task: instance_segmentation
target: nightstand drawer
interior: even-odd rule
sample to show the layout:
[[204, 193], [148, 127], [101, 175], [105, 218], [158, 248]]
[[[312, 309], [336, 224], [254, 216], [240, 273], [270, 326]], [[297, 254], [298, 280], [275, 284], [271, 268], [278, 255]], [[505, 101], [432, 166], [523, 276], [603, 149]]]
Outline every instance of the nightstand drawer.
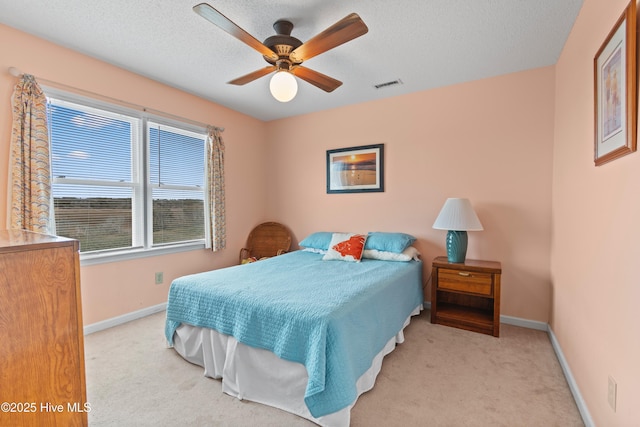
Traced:
[[493, 292], [492, 285], [492, 275], [489, 273], [441, 268], [438, 272], [438, 289], [445, 289], [449, 290], [482, 295], [491, 296]]

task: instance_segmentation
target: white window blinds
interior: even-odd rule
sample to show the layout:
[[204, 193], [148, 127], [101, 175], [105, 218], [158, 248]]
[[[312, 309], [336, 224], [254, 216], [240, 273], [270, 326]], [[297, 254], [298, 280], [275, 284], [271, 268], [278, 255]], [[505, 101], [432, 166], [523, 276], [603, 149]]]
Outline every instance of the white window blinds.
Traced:
[[52, 159], [54, 208], [57, 234], [81, 240], [81, 252], [136, 250], [203, 240], [205, 233], [204, 211], [205, 131], [197, 132], [190, 126], [172, 122], [168, 124], [151, 116], [135, 112], [129, 114], [103, 106], [97, 107], [50, 97], [48, 103]]

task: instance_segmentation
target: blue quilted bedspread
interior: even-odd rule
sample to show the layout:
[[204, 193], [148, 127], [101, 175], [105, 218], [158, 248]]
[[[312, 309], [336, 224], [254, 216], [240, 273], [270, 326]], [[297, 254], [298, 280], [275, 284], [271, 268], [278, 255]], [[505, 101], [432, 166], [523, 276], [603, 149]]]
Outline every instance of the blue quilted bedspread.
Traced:
[[422, 262], [404, 262], [381, 261], [366, 259], [359, 263], [339, 261], [323, 261], [321, 255], [301, 250], [254, 263], [185, 276], [174, 280], [170, 288], [167, 308], [166, 339], [172, 344], [174, 331], [181, 323], [210, 328], [234, 337], [239, 341], [253, 347], [268, 349], [283, 359], [304, 364], [309, 377], [304, 400], [314, 418], [340, 410], [356, 400], [356, 381], [370, 366], [373, 358], [402, 327], [404, 322], [413, 310], [422, 304]]

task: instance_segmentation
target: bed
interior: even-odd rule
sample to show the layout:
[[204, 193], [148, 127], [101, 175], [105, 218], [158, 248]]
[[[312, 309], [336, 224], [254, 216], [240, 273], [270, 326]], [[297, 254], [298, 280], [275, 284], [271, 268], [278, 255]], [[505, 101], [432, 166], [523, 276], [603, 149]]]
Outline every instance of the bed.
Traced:
[[404, 262], [366, 258], [346, 263], [339, 257], [330, 261], [325, 249], [307, 248], [253, 263], [185, 276], [174, 280], [169, 292], [165, 333], [168, 342], [185, 360], [203, 367], [206, 376], [221, 379], [224, 392], [233, 396], [273, 406], [303, 417], [323, 426], [348, 426], [350, 421], [350, 410], [360, 394], [372, 388], [384, 357], [404, 340], [403, 329], [422, 308], [422, 262], [415, 256]]

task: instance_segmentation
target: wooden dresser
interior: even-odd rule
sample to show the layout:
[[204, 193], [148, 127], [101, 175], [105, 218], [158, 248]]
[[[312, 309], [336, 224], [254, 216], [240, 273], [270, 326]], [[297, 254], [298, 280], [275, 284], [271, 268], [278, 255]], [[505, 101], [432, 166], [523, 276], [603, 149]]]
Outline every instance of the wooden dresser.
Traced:
[[0, 426], [86, 426], [88, 422], [87, 412], [91, 409], [86, 400], [83, 331], [81, 308], [79, 258], [79, 243], [75, 240], [16, 230], [0, 230], [0, 406]]

